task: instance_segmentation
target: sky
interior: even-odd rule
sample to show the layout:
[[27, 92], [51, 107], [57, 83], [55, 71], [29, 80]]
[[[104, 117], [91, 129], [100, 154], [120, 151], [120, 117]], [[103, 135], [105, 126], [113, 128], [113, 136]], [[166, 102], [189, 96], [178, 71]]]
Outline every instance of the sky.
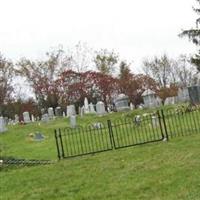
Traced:
[[195, 20], [198, 16], [192, 11], [192, 6], [195, 6], [195, 0], [114, 0], [22, 0], [0, 0], [1, 9], [0, 16], [0, 51], [5, 56], [16, 61], [22, 57], [34, 59], [41, 59], [48, 50], [59, 45], [63, 45], [64, 50], [73, 47], [80, 41], [85, 43], [95, 50], [106, 48], [119, 53], [121, 59], [132, 62], [132, 70], [141, 71], [142, 60], [146, 57], [159, 56], [165, 53], [172, 57], [176, 57], [180, 54], [192, 54], [196, 51], [196, 47], [186, 39], [179, 38], [178, 35], [183, 29], [187, 29], [195, 26]]

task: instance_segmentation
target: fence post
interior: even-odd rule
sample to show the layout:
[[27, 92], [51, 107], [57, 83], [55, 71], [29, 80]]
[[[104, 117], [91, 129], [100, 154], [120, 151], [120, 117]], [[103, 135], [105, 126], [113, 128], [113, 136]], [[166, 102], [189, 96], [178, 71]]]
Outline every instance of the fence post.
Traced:
[[162, 137], [163, 140], [165, 137], [165, 136], [163, 132], [162, 121], [161, 123], [161, 118], [159, 110], [157, 110], [157, 112], [159, 123], [160, 128]]
[[166, 136], [166, 139], [169, 140], [168, 130], [166, 124], [165, 117], [163, 109], [162, 108], [161, 112], [163, 123]]
[[113, 135], [112, 127], [111, 120], [107, 120], [107, 121], [109, 132], [110, 139], [112, 150], [114, 146], [115, 149], [115, 143]]
[[59, 127], [59, 135], [61, 147], [62, 154], [62, 158], [64, 158], [65, 157], [63, 145], [62, 137], [61, 133], [61, 129]]
[[61, 158], [60, 151], [59, 147], [58, 140], [57, 130], [55, 129], [54, 131], [56, 143], [57, 150], [58, 156], [59, 161]]

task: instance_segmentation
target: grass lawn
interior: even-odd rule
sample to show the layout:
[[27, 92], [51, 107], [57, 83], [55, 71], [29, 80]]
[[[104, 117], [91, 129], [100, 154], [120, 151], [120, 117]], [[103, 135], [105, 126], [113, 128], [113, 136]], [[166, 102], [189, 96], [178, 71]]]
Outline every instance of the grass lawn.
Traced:
[[[143, 200], [148, 199], [159, 200], [200, 200], [200, 134], [193, 134], [195, 135], [174, 138], [167, 142], [161, 142], [132, 147], [86, 156], [63, 160], [50, 165], [43, 165], [28, 167], [21, 167], [3, 168], [0, 172], [0, 199], [5, 200], [15, 200], [22, 199], [27, 200], [31, 199], [40, 200], [47, 200], [51, 199], [66, 200], [112, 200], [139, 199]], [[56, 152], [53, 129], [57, 127], [63, 127], [67, 125], [66, 119], [61, 119], [45, 124], [38, 125], [37, 123], [24, 126], [9, 127], [9, 132], [0, 135], [1, 156], [10, 156], [18, 158], [37, 159], [47, 159], [56, 160]], [[122, 115], [120, 113], [96, 119], [92, 116], [78, 119], [80, 124], [87, 124], [92, 121], [100, 121], [109, 118], [116, 118]], [[30, 133], [38, 130], [43, 132], [46, 138], [43, 142], [34, 142], [29, 140], [27, 136]]]

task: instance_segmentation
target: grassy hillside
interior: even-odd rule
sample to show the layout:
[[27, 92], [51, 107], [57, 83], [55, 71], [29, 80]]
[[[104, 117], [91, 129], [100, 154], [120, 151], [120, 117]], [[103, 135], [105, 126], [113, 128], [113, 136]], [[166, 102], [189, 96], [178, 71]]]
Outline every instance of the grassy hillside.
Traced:
[[107, 199], [111, 200], [137, 199], [170, 200], [174, 199], [189, 200], [196, 200], [200, 199], [200, 147], [200, 135], [193, 135], [195, 136], [177, 138], [167, 142], [156, 143], [97, 154], [93, 156], [86, 156], [73, 159], [63, 160], [51, 165], [15, 168], [1, 171], [0, 176], [0, 183], [1, 199], [9, 200], [10, 199], [20, 200], [35, 199], [81, 200], [85, 199], [90, 200], [96, 199], [97, 200]]
[[[27, 166], [12, 167], [0, 169], [0, 199], [5, 200], [28, 200], [37, 199], [79, 200], [100, 200], [104, 199], [113, 200], [135, 199], [170, 200], [178, 199], [185, 200], [200, 200], [200, 194], [200, 134], [194, 134], [189, 136], [173, 138], [167, 142], [162, 142], [143, 145], [86, 156], [62, 160], [49, 165]], [[69, 125], [68, 119], [59, 119], [46, 123], [34, 124], [10, 126], [8, 132], [0, 135], [1, 156], [31, 159], [46, 159], [57, 160], [57, 155], [53, 131], [55, 128], [62, 127]], [[114, 120], [121, 117], [124, 117], [125, 113], [116, 113], [102, 117], [97, 117], [89, 115], [83, 118], [78, 118], [78, 124], [85, 125], [95, 122], [104, 121], [108, 119]], [[44, 141], [39, 142], [31, 141], [28, 135], [37, 131], [42, 132], [46, 137]], [[132, 115], [147, 111], [136, 111], [128, 114]]]

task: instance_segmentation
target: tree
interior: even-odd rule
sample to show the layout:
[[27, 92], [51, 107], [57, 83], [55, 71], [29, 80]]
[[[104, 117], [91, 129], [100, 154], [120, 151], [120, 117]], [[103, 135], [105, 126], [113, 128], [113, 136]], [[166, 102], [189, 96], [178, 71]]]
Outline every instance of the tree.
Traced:
[[176, 66], [174, 60], [167, 57], [168, 56], [164, 54], [164, 55], [160, 57], [161, 58], [155, 56], [153, 60], [151, 60], [145, 59], [143, 63], [144, 66], [143, 69], [147, 75], [154, 79], [157, 83], [157, 93], [162, 100], [163, 105], [167, 97], [176, 96], [178, 80], [177, 79], [177, 73], [176, 71], [178, 66]]
[[10, 60], [6, 59], [0, 52], [0, 105], [1, 105], [8, 102], [7, 101], [11, 98], [11, 94], [13, 90], [11, 83], [14, 71], [13, 64]]
[[156, 56], [152, 59], [151, 60], [145, 59], [143, 62], [143, 69], [146, 75], [150, 76], [151, 77], [156, 80], [160, 87], [167, 87], [170, 83], [174, 81], [174, 79], [171, 73], [172, 63], [170, 59], [168, 58], [166, 54], [160, 57], [160, 58]]
[[145, 89], [151, 89], [155, 90], [156, 88], [156, 84], [155, 80], [154, 80], [147, 75], [139, 74], [136, 75], [136, 74], [131, 73], [130, 68], [129, 69], [130, 64], [128, 64], [124, 61], [122, 61], [119, 66], [120, 70], [120, 72], [118, 81], [118, 85], [120, 93], [123, 93], [127, 95], [132, 103], [136, 106], [142, 102], [142, 98], [141, 96]]
[[75, 46], [75, 48], [70, 49], [68, 53], [70, 55], [71, 59], [71, 70], [72, 70], [76, 71], [80, 73], [80, 72], [84, 72], [90, 70], [87, 68], [91, 68], [94, 67], [93, 58], [94, 55], [92, 54], [94, 53], [92, 49], [88, 47], [87, 43], [78, 42]]
[[32, 61], [25, 58], [21, 59], [17, 64], [19, 68], [18, 73], [26, 78], [30, 85], [34, 90], [37, 99], [40, 106], [43, 107], [50, 107], [48, 106], [56, 107], [58, 104], [58, 99], [59, 99], [57, 86], [56, 81], [59, 75], [70, 65], [71, 60], [68, 56], [64, 56], [64, 50], [60, 49], [54, 51], [46, 53], [47, 59], [43, 61]]
[[[185, 37], [185, 36], [189, 38], [189, 40], [195, 44], [195, 45], [199, 47], [200, 43], [200, 31], [199, 26], [198, 26], [200, 22], [200, 18], [197, 18], [196, 21], [196, 28], [192, 28], [187, 30], [183, 30], [181, 34], [178, 35], [181, 37]], [[192, 63], [196, 66], [198, 71], [200, 71], [200, 50], [198, 50], [198, 53], [194, 55], [191, 59], [191, 63]], [[193, 8], [193, 10], [198, 14], [196, 15], [200, 15], [200, 8]], [[196, 0], [199, 5], [200, 7], [200, 0]]]
[[95, 103], [99, 100], [103, 100], [105, 104], [106, 107], [108, 105], [107, 104], [112, 102], [113, 93], [118, 89], [117, 80], [117, 79], [112, 77], [112, 76], [98, 72], [92, 71], [88, 71], [80, 73], [70, 70], [66, 70], [68, 71], [63, 72], [57, 81], [57, 84], [60, 98], [60, 102], [65, 105], [72, 103], [74, 103], [78, 106], [79, 106], [83, 105], [84, 101], [85, 96], [86, 97], [90, 100], [88, 101]]
[[104, 74], [113, 74], [111, 73], [115, 71], [115, 64], [119, 63], [118, 62], [118, 55], [113, 51], [111, 51], [111, 52], [106, 49], [102, 49], [99, 51], [95, 53], [97, 54], [94, 60], [94, 62], [98, 71]]
[[171, 70], [172, 76], [173, 74], [174, 83], [178, 83], [176, 84], [181, 87], [186, 87], [193, 84], [196, 84], [197, 74], [194, 65], [191, 64], [190, 59], [190, 58], [185, 55], [180, 55], [178, 58], [173, 60], [173, 64]]

